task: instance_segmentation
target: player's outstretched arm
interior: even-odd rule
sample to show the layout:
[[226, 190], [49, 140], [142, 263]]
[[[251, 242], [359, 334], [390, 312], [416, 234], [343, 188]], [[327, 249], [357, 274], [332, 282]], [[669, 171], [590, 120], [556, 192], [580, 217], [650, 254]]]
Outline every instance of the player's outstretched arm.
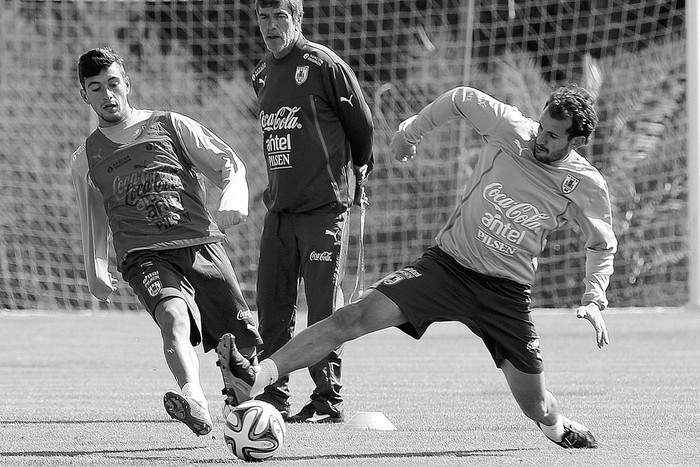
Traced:
[[597, 346], [602, 349], [605, 345], [609, 345], [609, 339], [606, 324], [600, 309], [596, 303], [592, 302], [582, 306], [577, 309], [577, 317], [579, 318], [588, 320], [593, 326], [595, 330]]

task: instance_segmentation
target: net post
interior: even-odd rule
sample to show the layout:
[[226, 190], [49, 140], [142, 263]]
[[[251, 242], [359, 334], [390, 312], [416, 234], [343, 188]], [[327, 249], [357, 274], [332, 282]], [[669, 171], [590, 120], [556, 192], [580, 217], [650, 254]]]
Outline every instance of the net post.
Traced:
[[687, 132], [688, 208], [688, 240], [689, 244], [688, 297], [687, 309], [691, 311], [700, 312], [700, 260], [700, 188], [698, 184], [700, 180], [700, 94], [699, 90], [700, 72], [700, 52], [697, 46], [700, 41], [700, 35], [698, 29], [700, 25], [700, 5], [696, 2], [688, 2], [686, 6], [687, 56], [687, 99], [688, 125]]

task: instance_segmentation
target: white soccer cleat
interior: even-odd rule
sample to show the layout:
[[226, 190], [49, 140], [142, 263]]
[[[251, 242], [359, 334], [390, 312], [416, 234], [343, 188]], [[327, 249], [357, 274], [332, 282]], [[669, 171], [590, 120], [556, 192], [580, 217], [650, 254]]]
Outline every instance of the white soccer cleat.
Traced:
[[212, 431], [213, 425], [212, 420], [207, 407], [194, 399], [169, 390], [164, 396], [164, 406], [166, 411], [170, 417], [183, 423], [187, 426], [198, 436], [205, 435]]

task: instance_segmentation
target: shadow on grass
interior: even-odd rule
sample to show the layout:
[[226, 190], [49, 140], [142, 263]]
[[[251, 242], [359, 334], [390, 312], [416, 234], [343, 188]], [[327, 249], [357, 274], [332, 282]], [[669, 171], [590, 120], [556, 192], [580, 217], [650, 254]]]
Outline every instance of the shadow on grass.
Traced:
[[[191, 451], [197, 449], [204, 449], [204, 447], [198, 446], [191, 446], [189, 447], [179, 447], [175, 448], [171, 447], [139, 449], [124, 449], [85, 451], [33, 451], [11, 452], [6, 452], [0, 451], [0, 457], [65, 457], [69, 458], [96, 455], [105, 455], [118, 454], [135, 453], [158, 452], [183, 451]], [[123, 458], [128, 460], [128, 457]], [[139, 458], [143, 460], [145, 458]]]
[[370, 458], [368, 459], [397, 458], [428, 457], [446, 457], [450, 456], [459, 457], [481, 457], [500, 456], [515, 452], [521, 452], [527, 450], [535, 450], [534, 448], [524, 449], [507, 448], [505, 449], [481, 449], [450, 451], [432, 451], [410, 452], [403, 452], [355, 454], [309, 456], [276, 457], [273, 459], [282, 460], [294, 460], [335, 459], [339, 460], [348, 459], [355, 459]]
[[[537, 450], [533, 448], [523, 449], [508, 448], [504, 449], [485, 449], [442, 451], [397, 452], [375, 453], [335, 454], [304, 456], [276, 456], [272, 459], [278, 461], [299, 461], [332, 460], [389, 459], [413, 458], [468, 457], [497, 457], [519, 452]], [[190, 452], [194, 450], [207, 448], [200, 446], [190, 446], [186, 447], [172, 447], [133, 449], [118, 449], [70, 451], [30, 451], [14, 452], [0, 451], [0, 457], [8, 457], [72, 458], [99, 455], [119, 455], [119, 459], [126, 461], [133, 460], [142, 462], [148, 460], [147, 456], [132, 457], [128, 454], [185, 451]], [[198, 464], [230, 464], [234, 457], [214, 459], [187, 459], [187, 463]], [[156, 461], [167, 460], [157, 455], [151, 460]], [[185, 459], [169, 457], [170, 460]]]
[[[514, 453], [526, 451], [534, 451], [539, 450], [534, 448], [507, 448], [505, 449], [481, 449], [450, 451], [429, 451], [407, 452], [368, 453], [346, 454], [335, 454], [304, 456], [274, 456], [271, 460], [278, 461], [302, 461], [325, 460], [347, 460], [376, 459], [425, 458], [456, 457], [494, 457], [505, 456]], [[231, 458], [226, 459], [190, 460], [189, 463], [200, 464], [230, 464]]]
[[173, 420], [167, 419], [134, 419], [130, 420], [49, 420], [0, 420], [0, 425], [7, 424], [21, 425], [28, 424], [52, 425], [55, 424], [109, 424], [132, 423], [173, 423]]

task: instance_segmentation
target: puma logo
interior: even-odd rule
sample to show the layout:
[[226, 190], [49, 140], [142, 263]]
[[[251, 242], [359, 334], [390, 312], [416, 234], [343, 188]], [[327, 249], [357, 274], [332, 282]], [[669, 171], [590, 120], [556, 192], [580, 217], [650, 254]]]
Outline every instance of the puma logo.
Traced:
[[340, 98], [340, 102], [346, 102], [352, 107], [353, 105], [352, 100], [354, 96], [354, 94], [352, 94], [348, 97], [345, 97], [341, 96]]
[[523, 151], [530, 151], [530, 148], [526, 146], [524, 148], [521, 144], [521, 141], [519, 140], [515, 140], [514, 142], [515, 144], [518, 148], [518, 156], [522, 156]]
[[339, 228], [335, 228], [332, 230], [326, 229], [325, 231], [325, 235], [328, 235], [334, 238], [334, 244], [336, 245], [340, 245], [342, 241], [342, 232]]

